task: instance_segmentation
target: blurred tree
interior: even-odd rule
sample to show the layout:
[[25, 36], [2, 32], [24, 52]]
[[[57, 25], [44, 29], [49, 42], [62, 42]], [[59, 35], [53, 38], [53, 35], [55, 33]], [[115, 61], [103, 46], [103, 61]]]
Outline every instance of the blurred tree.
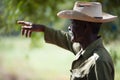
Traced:
[[[58, 18], [56, 15], [57, 12], [64, 9], [72, 9], [73, 6], [75, 1], [79, 1], [77, 0], [70, 0], [72, 1], [64, 0], [1, 0], [0, 5], [1, 9], [0, 7], [0, 33], [3, 34], [10, 34], [12, 32], [20, 33], [20, 28], [16, 23], [17, 20], [23, 20], [30, 21], [34, 23], [40, 23], [51, 26], [51, 27], [54, 26], [56, 28], [61, 28], [68, 25], [69, 24], [67, 20], [59, 19]], [[111, 23], [107, 23], [104, 25], [103, 26], [105, 27], [102, 27], [101, 32], [100, 34], [104, 34], [103, 37], [106, 43], [107, 42], [117, 38], [118, 34], [120, 31], [120, 26], [119, 28], [120, 22], [120, 21], [118, 18], [115, 22]], [[119, 7], [120, 0], [81, 0], [84, 1], [97, 1], [101, 2], [103, 6], [103, 10], [106, 12], [110, 13], [114, 15], [120, 16], [120, 5]], [[34, 34], [33, 38], [34, 36], [37, 40], [41, 34]]]
[[58, 1], [52, 0], [2, 0], [1, 6], [3, 6], [2, 10], [1, 11], [1, 16], [3, 16], [2, 20], [4, 24], [5, 25], [1, 27], [4, 27], [5, 26], [7, 31], [9, 32], [10, 31], [13, 29], [17, 29], [19, 28], [15, 26], [17, 20], [24, 20], [31, 21], [37, 23], [37, 22], [42, 23], [49, 23], [51, 21], [55, 20], [56, 16], [55, 16], [57, 12], [58, 8], [58, 4], [56, 3], [62, 3], [65, 1], [63, 0], [56, 0]]
[[101, 34], [103, 36], [105, 43], [108, 43], [112, 41], [117, 39], [119, 37], [120, 29], [120, 25], [119, 27], [120, 23], [120, 18], [119, 20], [120, 12], [120, 4], [119, 6], [120, 0], [89, 0], [92, 1], [98, 1], [102, 3], [104, 13], [105, 12], [107, 12], [114, 15], [117, 15], [119, 17], [116, 19], [117, 20], [111, 23], [105, 23], [101, 29], [100, 35]]
[[[2, 24], [0, 24], [0, 29], [1, 35], [10, 35], [11, 33], [15, 33], [14, 36], [17, 32], [20, 33], [20, 28], [16, 23], [17, 20], [24, 20], [29, 21], [35, 23], [40, 23], [38, 24], [42, 23], [43, 24], [52, 26], [54, 21], [58, 22], [57, 21], [57, 17], [56, 14], [60, 9], [61, 11], [61, 6], [64, 6], [66, 7], [67, 6], [70, 7], [72, 7], [70, 3], [65, 0], [56, 0], [58, 1], [54, 0], [2, 0], [0, 4], [0, 7], [2, 7], [0, 10], [0, 22], [1, 20]], [[41, 35], [42, 34], [34, 33], [32, 37], [32, 44], [30, 45], [35, 46], [39, 46], [39, 44], [37, 44], [35, 40], [39, 40]], [[67, 4], [66, 6], [65, 5], [66, 2]]]

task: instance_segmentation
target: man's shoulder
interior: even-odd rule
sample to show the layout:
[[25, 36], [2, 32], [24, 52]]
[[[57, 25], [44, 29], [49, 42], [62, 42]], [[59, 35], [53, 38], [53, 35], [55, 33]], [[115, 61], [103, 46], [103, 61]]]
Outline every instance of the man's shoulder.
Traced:
[[105, 62], [111, 60], [112, 60], [112, 59], [109, 52], [103, 47], [101, 47], [96, 49], [95, 48], [94, 53], [97, 53], [99, 55], [99, 59], [97, 60]]

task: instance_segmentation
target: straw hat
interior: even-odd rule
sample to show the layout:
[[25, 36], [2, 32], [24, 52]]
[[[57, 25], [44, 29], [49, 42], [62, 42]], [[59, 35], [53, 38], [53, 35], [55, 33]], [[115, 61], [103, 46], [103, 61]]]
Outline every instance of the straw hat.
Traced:
[[116, 16], [102, 12], [102, 8], [101, 3], [97, 2], [76, 2], [74, 6], [73, 10], [64, 10], [57, 13], [57, 17], [58, 16], [62, 18], [73, 19], [85, 21], [92, 22], [97, 22], [102, 23], [114, 21], [117, 17], [118, 16]]

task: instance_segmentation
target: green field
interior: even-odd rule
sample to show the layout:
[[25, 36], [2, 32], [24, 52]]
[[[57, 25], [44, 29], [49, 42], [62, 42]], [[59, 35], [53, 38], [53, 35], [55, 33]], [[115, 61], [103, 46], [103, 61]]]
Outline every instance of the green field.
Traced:
[[[39, 48], [31, 48], [30, 45], [30, 38], [18, 37], [16, 38], [13, 37], [9, 38], [0, 38], [0, 80], [69, 80], [69, 78], [70, 72], [69, 72], [71, 65], [72, 60], [74, 59], [74, 55], [70, 52], [61, 48], [55, 46], [50, 44], [46, 44], [43, 39], [42, 42], [43, 42], [42, 44], [43, 46]], [[106, 45], [108, 50], [112, 48], [112, 49], [117, 51], [118, 52], [116, 53], [120, 53], [120, 42], [117, 41], [110, 44], [111, 45]], [[118, 59], [116, 66], [115, 65], [116, 75], [115, 80], [119, 80], [120, 78], [119, 76], [120, 72], [120, 62]], [[118, 55], [119, 56], [120, 54]]]

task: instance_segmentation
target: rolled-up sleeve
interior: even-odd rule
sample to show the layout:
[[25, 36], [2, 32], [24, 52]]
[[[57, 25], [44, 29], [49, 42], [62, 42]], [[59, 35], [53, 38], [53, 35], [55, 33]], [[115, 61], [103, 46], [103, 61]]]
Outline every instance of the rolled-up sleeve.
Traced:
[[44, 37], [45, 41], [45, 42], [57, 45], [58, 46], [68, 50], [74, 52], [72, 46], [72, 42], [70, 41], [70, 37], [67, 32], [62, 31], [58, 30], [55, 30], [51, 28], [45, 27]]

